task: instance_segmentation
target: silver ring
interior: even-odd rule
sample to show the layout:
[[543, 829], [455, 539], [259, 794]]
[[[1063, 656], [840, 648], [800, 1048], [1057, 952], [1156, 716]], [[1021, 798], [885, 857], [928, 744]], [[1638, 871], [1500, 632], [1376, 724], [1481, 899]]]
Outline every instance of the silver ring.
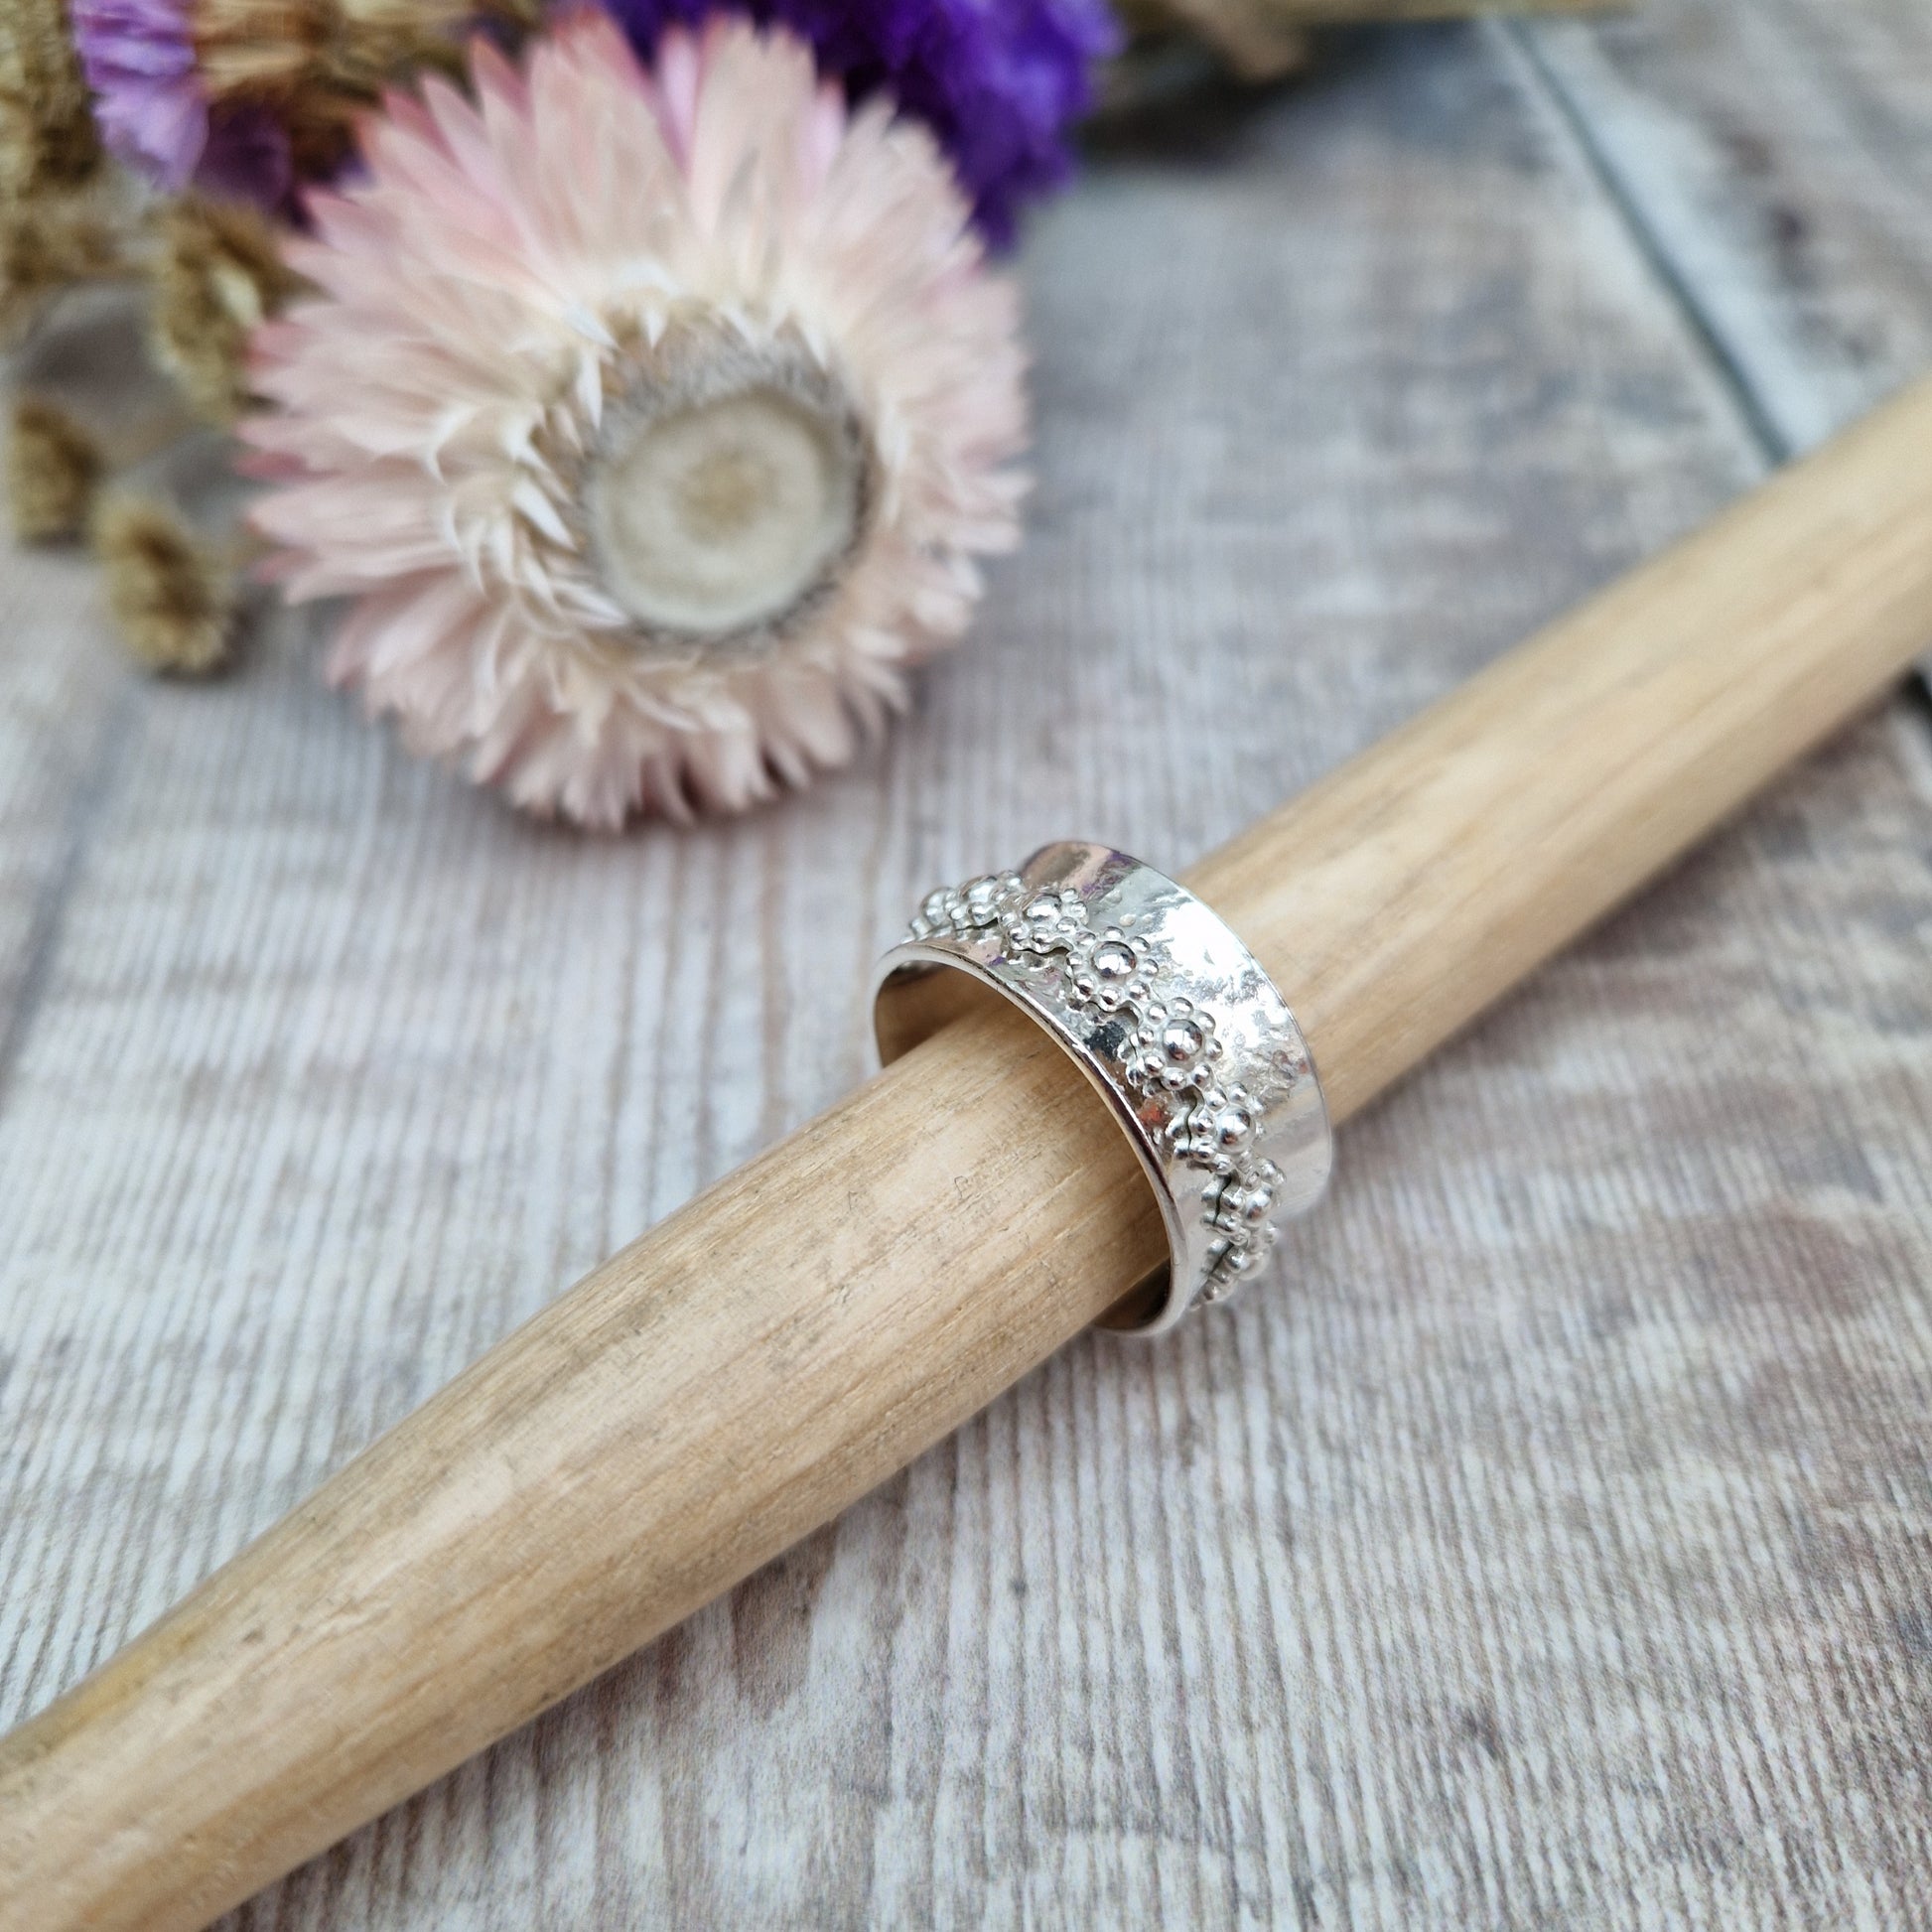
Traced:
[[1325, 1188], [1333, 1157], [1326, 1107], [1306, 1040], [1285, 1002], [1248, 949], [1205, 903], [1157, 870], [1101, 845], [1069, 841], [1043, 847], [1020, 868], [928, 894], [904, 940], [884, 955], [875, 987], [875, 1028], [882, 1063], [890, 1063], [950, 1021], [984, 986], [1035, 1018], [1084, 1072], [1128, 1134], [1158, 1195], [1172, 1259], [1153, 1313], [1131, 1332], [1164, 1333], [1196, 1304], [1219, 1301], [1261, 1264], [1275, 1240], [1277, 1220], [1307, 1212]]

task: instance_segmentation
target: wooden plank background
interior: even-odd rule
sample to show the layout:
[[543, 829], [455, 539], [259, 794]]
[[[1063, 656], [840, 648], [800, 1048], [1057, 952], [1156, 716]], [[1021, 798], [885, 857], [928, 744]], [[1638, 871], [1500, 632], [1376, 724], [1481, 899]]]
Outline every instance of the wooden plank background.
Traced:
[[[1657, 0], [1633, 18], [1349, 32], [1287, 91], [1188, 95], [1101, 129], [1083, 183], [1029, 235], [1040, 478], [1027, 546], [892, 744], [851, 774], [744, 823], [592, 842], [529, 826], [398, 753], [317, 684], [312, 627], [290, 621], [218, 689], [148, 684], [123, 669], [77, 563], [12, 553], [0, 572], [0, 1722], [36, 1710], [574, 1275], [864, 1074], [866, 965], [921, 890], [1062, 834], [1101, 835], [1177, 868], [1932, 359], [1932, 16], [1913, 0]], [[1110, 1924], [1924, 1926], [1932, 1908], [1932, 710], [1917, 691], [1845, 741], [1347, 1133], [1336, 1191], [1267, 1286], [1153, 1348], [1082, 1341], [859, 1508], [618, 1672], [242, 1909], [233, 1929]]]

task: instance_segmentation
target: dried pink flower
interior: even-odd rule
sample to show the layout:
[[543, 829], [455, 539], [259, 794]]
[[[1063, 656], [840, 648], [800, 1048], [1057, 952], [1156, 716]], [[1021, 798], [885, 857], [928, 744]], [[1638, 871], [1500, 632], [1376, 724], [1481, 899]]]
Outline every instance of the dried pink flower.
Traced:
[[608, 18], [572, 15], [532, 51], [523, 74], [480, 46], [474, 107], [440, 80], [389, 108], [367, 133], [365, 180], [312, 203], [316, 233], [291, 259], [324, 293], [259, 331], [256, 386], [280, 408], [246, 427], [264, 469], [283, 481], [255, 514], [291, 596], [353, 595], [332, 671], [400, 719], [412, 747], [451, 757], [532, 809], [613, 827], [636, 809], [740, 808], [850, 758], [862, 734], [903, 701], [905, 668], [960, 632], [981, 587], [975, 557], [1013, 544], [1026, 419], [1016, 291], [984, 268], [964, 202], [929, 135], [876, 103], [851, 112], [797, 40], [720, 20], [701, 38], [668, 33], [646, 73]]

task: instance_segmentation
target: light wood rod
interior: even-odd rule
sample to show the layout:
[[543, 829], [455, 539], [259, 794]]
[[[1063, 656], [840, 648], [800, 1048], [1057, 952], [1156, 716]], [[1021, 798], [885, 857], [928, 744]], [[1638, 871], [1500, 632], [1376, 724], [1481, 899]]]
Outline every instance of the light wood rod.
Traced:
[[[9, 1932], [176, 1932], [196, 1927], [518, 1725], [719, 1593], [916, 1456], [1098, 1316], [1162, 1258], [1162, 1226], [1131, 1153], [1069, 1062], [1012, 1012], [990, 1009], [954, 1026], [635, 1242], [500, 1344], [76, 1688], [0, 1742], [0, 1927]], [[1909, 392], [1690, 540], [1612, 588], [1208, 859], [1190, 878], [1266, 962], [1304, 1022], [1337, 1119], [1343, 1121], [1575, 935], [1680, 855], [1784, 765], [1882, 695], [1932, 635], [1932, 384]]]

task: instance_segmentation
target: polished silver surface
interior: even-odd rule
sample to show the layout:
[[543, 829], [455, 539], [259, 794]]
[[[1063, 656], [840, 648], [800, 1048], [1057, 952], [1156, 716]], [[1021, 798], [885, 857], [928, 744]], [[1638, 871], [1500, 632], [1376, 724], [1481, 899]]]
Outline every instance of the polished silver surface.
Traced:
[[906, 936], [880, 963], [874, 1020], [882, 1060], [888, 1063], [946, 1023], [976, 984], [1003, 996], [1042, 1024], [1102, 1095], [1134, 1144], [1160, 1201], [1172, 1251], [1168, 1284], [1155, 1312], [1130, 1332], [1163, 1333], [1195, 1305], [1221, 1300], [1266, 1258], [1279, 1220], [1308, 1211], [1327, 1184], [1333, 1150], [1325, 1106], [1306, 1040], [1282, 997], [1241, 941], [1203, 902], [1157, 870], [1101, 845], [1067, 841], [1042, 848], [1019, 869], [928, 894]]

